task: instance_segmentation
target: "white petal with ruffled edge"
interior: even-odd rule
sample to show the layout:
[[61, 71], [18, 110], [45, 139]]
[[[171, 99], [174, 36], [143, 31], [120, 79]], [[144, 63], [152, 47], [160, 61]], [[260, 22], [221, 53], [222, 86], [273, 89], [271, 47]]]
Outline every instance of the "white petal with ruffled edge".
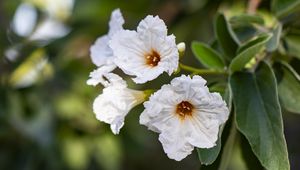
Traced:
[[[126, 74], [134, 76], [133, 81], [137, 83], [144, 83], [154, 79], [164, 72], [166, 72], [170, 75], [177, 69], [178, 65], [179, 56], [178, 51], [175, 40], [175, 36], [171, 35], [167, 36], [167, 29], [165, 24], [159, 17], [148, 16], [143, 20], [141, 21], [138, 27], [137, 31], [122, 30], [116, 33], [112, 38], [110, 42], [110, 46], [113, 51], [115, 57], [114, 62], [119, 68], [123, 70]], [[159, 62], [154, 66], [150, 66], [147, 62], [146, 56], [150, 54], [154, 51], [159, 55]]]
[[145, 96], [144, 92], [130, 89], [128, 88], [126, 83], [121, 77], [113, 73], [109, 73], [105, 75], [108, 80], [109, 84], [106, 88], [103, 89], [103, 93], [98, 96], [95, 100], [93, 104], [93, 110], [96, 115], [97, 119], [106, 123], [110, 124], [111, 129], [114, 134], [118, 134], [120, 130], [124, 124], [125, 117], [132, 108], [137, 105], [144, 101]]
[[113, 62], [113, 58], [114, 58], [112, 50], [109, 46], [108, 44], [112, 36], [117, 32], [124, 29], [123, 28], [122, 25], [124, 24], [124, 20], [121, 13], [119, 9], [117, 9], [112, 12], [111, 17], [109, 23], [109, 31], [107, 35], [104, 35], [98, 38], [95, 42], [91, 47], [90, 49], [91, 57], [93, 63], [98, 66], [107, 65], [114, 65]]
[[108, 35], [110, 38], [117, 32], [121, 30], [123, 30], [123, 25], [125, 22], [121, 12], [120, 9], [116, 9], [112, 12], [111, 17], [109, 23], [109, 30]]
[[151, 34], [156, 34], [156, 36], [164, 37], [167, 36], [167, 28], [163, 20], [162, 20], [157, 16], [154, 17], [150, 15], [148, 16], [140, 22], [137, 28], [137, 31], [142, 37], [143, 35], [148, 36], [150, 31]]
[[[152, 95], [148, 101], [144, 103], [145, 109], [140, 117], [140, 123], [148, 127], [149, 129], [159, 133], [159, 140], [162, 144], [165, 152], [169, 158], [179, 161], [181, 160], [191, 153], [194, 147], [203, 148], [210, 148], [216, 145], [215, 143], [218, 137], [219, 127], [221, 124], [225, 123], [229, 115], [229, 111], [226, 104], [218, 93], [210, 93], [206, 85], [206, 81], [200, 76], [194, 76], [193, 78], [183, 75], [180, 77], [176, 78], [171, 81], [171, 84], [165, 85], [159, 90]], [[192, 115], [187, 116], [183, 118], [176, 113], [177, 105], [184, 101], [188, 101], [193, 107]]]

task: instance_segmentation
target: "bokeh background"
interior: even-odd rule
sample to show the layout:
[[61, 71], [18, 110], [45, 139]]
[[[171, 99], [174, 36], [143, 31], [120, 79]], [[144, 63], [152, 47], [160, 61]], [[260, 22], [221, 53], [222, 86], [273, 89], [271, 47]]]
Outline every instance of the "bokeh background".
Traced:
[[[173, 33], [176, 37], [177, 42], [186, 42], [187, 50], [182, 62], [200, 67], [202, 66], [193, 57], [189, 47], [192, 40], [211, 42], [213, 38], [213, 19], [217, 11], [230, 8], [231, 10], [244, 11], [249, 1], [237, 0], [171, 0], [165, 1], [157, 0], [24, 0], [0, 0], [0, 128], [0, 170], [25, 170], [46, 169], [53, 170], [66, 169], [77, 170], [92, 169], [115, 170], [122, 169], [131, 170], [200, 169], [200, 163], [196, 152], [179, 162], [167, 158], [158, 140], [158, 135], [139, 125], [138, 119], [143, 107], [139, 106], [133, 109], [126, 118], [126, 122], [120, 134], [116, 136], [111, 133], [109, 126], [96, 120], [92, 110], [92, 104], [95, 97], [103, 91], [101, 86], [94, 87], [85, 85], [89, 74], [95, 67], [89, 58], [89, 48], [96, 39], [108, 31], [108, 23], [111, 11], [116, 8], [120, 8], [126, 21], [124, 27], [128, 29], [135, 29], [141, 19], [150, 14], [160, 16], [168, 25], [169, 33]], [[285, 133], [287, 140], [292, 169], [300, 169], [300, 135], [300, 116], [284, 112]], [[234, 152], [229, 165], [229, 169], [242, 170], [246, 167], [238, 147]], [[161, 84], [169, 82], [170, 78], [166, 75], [162, 75], [155, 81], [142, 86], [136, 86], [128, 79], [130, 86], [136, 89], [144, 89], [151, 86], [159, 88]], [[262, 1], [260, 6], [267, 14], [270, 10], [270, 1]]]

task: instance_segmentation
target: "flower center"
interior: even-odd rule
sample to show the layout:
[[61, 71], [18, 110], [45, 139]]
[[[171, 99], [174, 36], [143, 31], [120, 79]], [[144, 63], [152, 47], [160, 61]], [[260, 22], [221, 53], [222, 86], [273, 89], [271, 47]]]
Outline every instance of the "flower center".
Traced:
[[177, 105], [176, 112], [181, 118], [185, 118], [185, 116], [192, 116], [192, 114], [194, 106], [190, 103], [187, 101], [183, 101]]
[[160, 61], [160, 54], [154, 50], [151, 51], [151, 52], [145, 55], [146, 60], [146, 64], [152, 67], [157, 66]]

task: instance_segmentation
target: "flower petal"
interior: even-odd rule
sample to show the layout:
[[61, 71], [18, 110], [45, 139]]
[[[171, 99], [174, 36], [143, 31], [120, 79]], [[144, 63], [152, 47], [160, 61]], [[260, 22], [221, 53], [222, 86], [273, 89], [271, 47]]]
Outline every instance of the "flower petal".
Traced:
[[99, 67], [107, 64], [112, 64], [113, 54], [113, 53], [111, 49], [108, 45], [109, 40], [110, 40], [108, 36], [106, 35], [104, 36], [99, 37], [91, 47], [90, 50], [92, 62]]
[[123, 30], [123, 25], [125, 22], [121, 12], [120, 9], [116, 9], [112, 12], [111, 17], [109, 23], [109, 34], [108, 32], [109, 37], [111, 37], [117, 32], [121, 30]]
[[112, 65], [113, 63], [113, 58], [114, 58], [112, 50], [109, 46], [109, 42], [113, 35], [117, 32], [124, 29], [123, 28], [122, 25], [124, 24], [124, 20], [122, 15], [120, 11], [120, 9], [117, 9], [112, 12], [111, 17], [109, 23], [109, 30], [108, 34], [103, 36], [99, 37], [91, 47], [90, 50], [92, 62], [99, 67], [99, 66], [106, 65]]
[[100, 83], [104, 86], [108, 86], [109, 84], [109, 82], [104, 78], [106, 74], [107, 74], [116, 68], [116, 66], [114, 65], [107, 65], [100, 67], [97, 69], [91, 72], [89, 77], [91, 77], [87, 80], [87, 84], [90, 85], [96, 86], [96, 85]]
[[195, 115], [193, 119], [188, 119], [190, 120], [186, 121], [187, 125], [186, 125], [189, 130], [190, 130], [190, 134], [191, 135], [187, 136], [187, 139], [190, 144], [199, 148], [210, 148], [215, 146], [216, 145], [215, 142], [217, 141], [219, 129], [219, 124], [218, 120], [213, 119], [209, 120], [209, 118], [204, 119], [204, 118], [198, 115]]
[[175, 117], [172, 118], [174, 119], [170, 119], [167, 123], [170, 124], [159, 136], [159, 140], [162, 144], [165, 152], [168, 156], [168, 157], [177, 161], [184, 159], [187, 155], [191, 154], [194, 148], [194, 146], [190, 144], [187, 140], [186, 136], [189, 136], [189, 129], [185, 129], [186, 127], [180, 121], [180, 120]]
[[160, 42], [155, 42], [155, 44], [153, 44], [154, 48], [158, 49], [159, 52], [161, 56], [161, 61], [159, 64], [159, 66], [163, 67], [168, 74], [170, 75], [175, 71], [177, 70], [179, 61], [179, 54], [178, 49], [176, 45], [175, 37], [174, 35], [170, 35], [165, 38], [164, 41]]
[[65, 36], [71, 31], [70, 28], [65, 25], [61, 22], [53, 18], [46, 18], [38, 25], [34, 32], [30, 35], [29, 39], [32, 41], [44, 41], [46, 42], [55, 39], [60, 38]]
[[[140, 22], [137, 28], [137, 31], [142, 38], [147, 38], [149, 34], [149, 31], [151, 34], [155, 34], [156, 36], [163, 37], [167, 36], [167, 28], [163, 20], [162, 20], [157, 16], [153, 17], [152, 15], [148, 15], [147, 17]], [[144, 37], [145, 36], [147, 37]]]

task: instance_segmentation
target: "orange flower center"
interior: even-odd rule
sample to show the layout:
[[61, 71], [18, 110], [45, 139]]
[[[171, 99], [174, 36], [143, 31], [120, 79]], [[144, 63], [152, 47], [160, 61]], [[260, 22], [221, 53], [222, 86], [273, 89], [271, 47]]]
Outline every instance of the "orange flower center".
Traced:
[[190, 102], [186, 101], [183, 101], [177, 105], [176, 112], [181, 118], [185, 118], [185, 116], [192, 116], [193, 111], [194, 107]]
[[160, 61], [160, 54], [154, 50], [151, 51], [151, 52], [145, 55], [146, 63], [148, 65], [152, 67], [153, 67], [157, 66]]

